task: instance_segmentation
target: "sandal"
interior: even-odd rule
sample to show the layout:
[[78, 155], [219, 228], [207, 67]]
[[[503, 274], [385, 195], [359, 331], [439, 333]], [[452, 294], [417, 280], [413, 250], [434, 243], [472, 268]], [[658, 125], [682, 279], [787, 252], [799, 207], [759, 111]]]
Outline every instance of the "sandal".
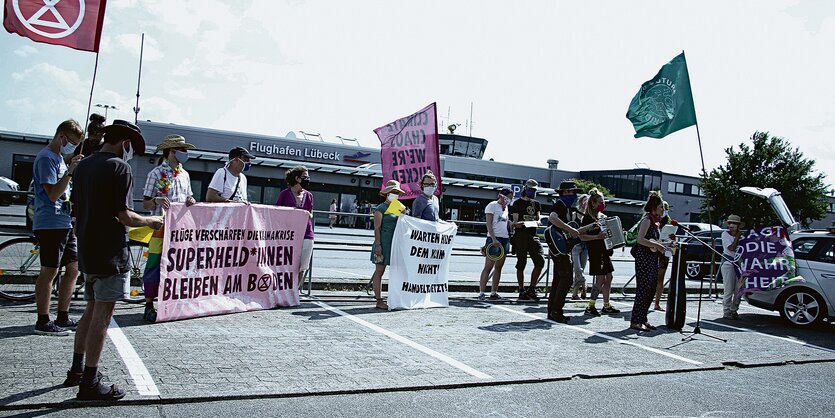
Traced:
[[664, 312], [666, 310], [659, 306], [657, 306], [652, 310], [660, 312]]
[[383, 298], [376, 298], [377, 303], [376, 304], [376, 309], [387, 310], [389, 309], [388, 305], [386, 303]]
[[634, 330], [641, 331], [649, 331], [649, 329], [644, 326], [646, 325], [642, 324], [631, 324], [629, 328]]
[[125, 391], [120, 388], [116, 385], [112, 384], [108, 387], [100, 381], [91, 386], [80, 385], [77, 397], [78, 400], [114, 401], [122, 398], [126, 395]]

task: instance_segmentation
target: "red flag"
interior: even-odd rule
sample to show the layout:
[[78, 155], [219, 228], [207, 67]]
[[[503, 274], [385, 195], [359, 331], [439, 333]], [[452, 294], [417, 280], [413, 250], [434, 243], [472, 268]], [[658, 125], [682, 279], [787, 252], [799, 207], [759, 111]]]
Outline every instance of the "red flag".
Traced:
[[5, 0], [3, 25], [8, 32], [32, 39], [33, 41], [69, 47], [75, 49], [94, 52], [98, 52], [106, 4], [106, 0]]

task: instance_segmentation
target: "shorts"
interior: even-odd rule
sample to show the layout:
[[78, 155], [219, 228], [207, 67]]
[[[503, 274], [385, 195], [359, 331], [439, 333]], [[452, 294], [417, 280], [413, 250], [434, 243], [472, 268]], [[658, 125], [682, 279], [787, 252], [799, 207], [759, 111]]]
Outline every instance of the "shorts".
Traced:
[[41, 267], [59, 268], [78, 261], [77, 250], [77, 239], [72, 229], [44, 229], [33, 231], [38, 240], [39, 248], [39, 256]]
[[[501, 245], [503, 247], [505, 256], [509, 254], [510, 254], [510, 247], [509, 238], [500, 237], [496, 237], [496, 239]], [[486, 239], [484, 246], [486, 250], [486, 247], [492, 244], [492, 239], [488, 236]]]
[[303, 242], [299, 267], [299, 271], [304, 271], [308, 270], [311, 261], [314, 243], [314, 239], [304, 239]]
[[125, 273], [112, 275], [104, 274], [84, 274], [84, 284], [85, 288], [84, 299], [88, 301], [113, 302], [119, 301], [125, 299], [126, 295], [126, 285], [130, 279], [130, 271]]
[[540, 268], [544, 266], [543, 250], [539, 240], [536, 236], [517, 235], [514, 241], [514, 245], [517, 259], [516, 266], [516, 270], [524, 270], [526, 266], [528, 255], [533, 262], [535, 267]]

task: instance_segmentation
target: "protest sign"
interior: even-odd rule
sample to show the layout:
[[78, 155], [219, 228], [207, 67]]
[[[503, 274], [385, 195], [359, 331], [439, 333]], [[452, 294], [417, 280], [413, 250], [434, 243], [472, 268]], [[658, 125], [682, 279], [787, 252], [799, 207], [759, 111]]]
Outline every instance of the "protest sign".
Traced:
[[448, 306], [448, 272], [453, 240], [457, 232], [457, 226], [452, 223], [427, 221], [409, 216], [399, 216], [392, 243], [389, 283], [388, 304], [391, 309], [403, 308], [410, 309]]
[[740, 271], [737, 287], [737, 293], [741, 294], [778, 288], [804, 279], [796, 277], [796, 265], [792, 245], [786, 230], [781, 226], [774, 227], [753, 228], [743, 235], [736, 250], [735, 260]]
[[381, 143], [382, 184], [385, 185], [388, 180], [395, 180], [401, 182], [401, 187], [406, 193], [400, 199], [412, 199], [422, 193], [421, 178], [430, 169], [436, 177], [438, 186], [434, 194], [440, 197], [442, 193], [442, 187], [437, 127], [436, 104], [432, 104], [413, 114], [402, 118], [374, 130]]
[[277, 306], [295, 306], [299, 304], [297, 284], [303, 237], [309, 216], [308, 212], [298, 209], [252, 204], [220, 203], [216, 204], [197, 204], [187, 208], [182, 204], [172, 204], [165, 217], [165, 232], [161, 262], [161, 275], [157, 321], [164, 321], [271, 308]]

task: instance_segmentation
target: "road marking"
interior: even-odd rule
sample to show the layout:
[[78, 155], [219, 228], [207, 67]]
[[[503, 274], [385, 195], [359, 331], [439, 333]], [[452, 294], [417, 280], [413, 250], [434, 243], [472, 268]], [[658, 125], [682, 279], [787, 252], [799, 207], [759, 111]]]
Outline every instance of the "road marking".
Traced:
[[402, 336], [354, 316], [339, 309], [318, 301], [312, 302], [327, 310], [338, 314], [361, 325], [401, 343], [431, 356], [473, 376], [482, 379], [492, 379], [492, 376], [488, 375], [462, 363], [446, 355], [431, 349]]
[[[835, 353], [835, 350], [795, 339], [768, 334], [753, 330], [749, 328], [743, 328], [725, 324], [703, 319], [700, 321], [720, 327], [731, 329], [738, 331], [746, 331], [767, 337], [797, 344], [807, 347], [807, 348], [818, 349], [823, 351]], [[691, 321], [697, 321], [697, 319], [693, 317], [685, 316], [685, 318]], [[611, 301], [615, 303], [626, 306], [630, 306], [630, 305], [620, 302]], [[762, 312], [768, 312], [770, 311], [757, 309]]]
[[107, 333], [118, 352], [123, 362], [126, 366], [139, 394], [143, 396], [159, 396], [160, 392], [143, 362], [123, 332], [114, 319], [111, 319]]
[[543, 321], [552, 324], [568, 328], [584, 333], [622, 344], [631, 346], [668, 357], [684, 362], [695, 365], [701, 365], [704, 363], [687, 358], [630, 341], [611, 336], [571, 325], [559, 323], [542, 317], [525, 312], [523, 312], [497, 305], [481, 302], [485, 305], [498, 309], [524, 316]]

